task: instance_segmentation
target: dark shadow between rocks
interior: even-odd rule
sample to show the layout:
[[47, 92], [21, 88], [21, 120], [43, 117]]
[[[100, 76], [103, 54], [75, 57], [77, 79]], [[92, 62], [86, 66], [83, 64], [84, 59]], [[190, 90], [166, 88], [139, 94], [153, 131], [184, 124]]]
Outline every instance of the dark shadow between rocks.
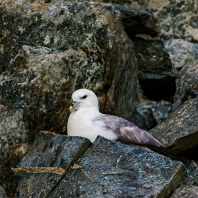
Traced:
[[194, 147], [188, 150], [187, 150], [180, 154], [182, 156], [186, 158], [187, 159], [191, 160], [198, 161], [198, 154], [197, 156], [198, 150], [198, 145]]
[[173, 79], [168, 81], [150, 80], [139, 80], [140, 85], [143, 91], [144, 91], [144, 95], [149, 99], [151, 100], [158, 101], [164, 100], [166, 101], [173, 102], [173, 96], [175, 95], [176, 89], [176, 84], [175, 79]]

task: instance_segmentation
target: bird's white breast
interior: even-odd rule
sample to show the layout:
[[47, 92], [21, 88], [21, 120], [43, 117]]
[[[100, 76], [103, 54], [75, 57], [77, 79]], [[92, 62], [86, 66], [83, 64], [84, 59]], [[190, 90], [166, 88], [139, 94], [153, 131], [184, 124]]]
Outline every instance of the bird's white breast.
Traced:
[[94, 142], [94, 141], [98, 135], [99, 135], [111, 140], [117, 140], [117, 137], [115, 133], [105, 127], [105, 123], [101, 120], [102, 121], [93, 121], [96, 117], [101, 115], [99, 111], [96, 109], [82, 109], [71, 113], [68, 120], [67, 130], [69, 136], [79, 136], [87, 138], [92, 142]]

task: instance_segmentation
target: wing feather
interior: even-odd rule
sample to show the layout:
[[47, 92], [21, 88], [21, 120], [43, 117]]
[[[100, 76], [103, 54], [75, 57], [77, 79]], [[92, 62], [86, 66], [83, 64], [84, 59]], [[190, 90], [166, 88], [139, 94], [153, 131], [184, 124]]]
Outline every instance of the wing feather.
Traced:
[[119, 141], [126, 143], [131, 143], [147, 145], [151, 145], [155, 147], [159, 147], [161, 144], [160, 142], [153, 137], [150, 133], [146, 131], [141, 129], [134, 124], [122, 118], [115, 116], [105, 114], [101, 114], [101, 116], [97, 118], [93, 119], [96, 121], [99, 120], [104, 122], [106, 128], [112, 130], [117, 136]]

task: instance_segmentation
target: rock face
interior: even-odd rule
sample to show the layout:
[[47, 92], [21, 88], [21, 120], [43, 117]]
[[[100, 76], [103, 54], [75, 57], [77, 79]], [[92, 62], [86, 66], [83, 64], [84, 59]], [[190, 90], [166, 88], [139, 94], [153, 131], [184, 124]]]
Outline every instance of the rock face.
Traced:
[[31, 196], [36, 197], [44, 197], [54, 186], [61, 178], [61, 177], [67, 173], [69, 169], [74, 163], [85, 151], [89, 146], [90, 142], [88, 139], [76, 137], [73, 138], [59, 135], [52, 133], [46, 132], [42, 132], [38, 134], [38, 135], [32, 147], [27, 155], [23, 158], [21, 162], [17, 167], [18, 173], [25, 173], [25, 176], [20, 180], [18, 188], [19, 190], [19, 197], [27, 197]]
[[174, 112], [169, 115], [168, 118], [159, 125], [158, 125], [154, 128], [150, 130], [150, 133], [162, 143], [162, 145], [169, 148], [169, 150], [176, 154], [180, 154], [187, 151], [192, 148], [197, 146], [198, 130], [198, 118], [197, 114], [198, 110], [198, 98], [194, 98], [196, 99], [189, 100], [186, 102], [179, 108]]
[[[133, 110], [139, 102], [139, 98], [138, 94], [139, 88], [137, 78], [135, 55], [132, 42], [125, 33], [120, 21], [114, 17], [100, 5], [90, 5], [86, 2], [70, 1], [59, 1], [42, 3], [35, 1], [27, 1], [23, 2], [19, 1], [1, 1], [0, 18], [1, 29], [1, 49], [0, 53], [1, 57], [0, 66], [1, 70], [0, 77], [0, 103], [1, 107], [0, 117], [7, 119], [0, 120], [2, 126], [0, 127], [1, 139], [0, 145], [2, 149], [0, 152], [1, 156], [0, 163], [3, 171], [1, 176], [7, 180], [13, 181], [12, 175], [10, 179], [4, 169], [16, 165], [21, 157], [27, 152], [29, 145], [39, 131], [44, 130], [55, 131], [58, 133], [66, 133], [67, 118], [69, 114], [68, 110], [71, 100], [71, 95], [75, 89], [84, 87], [93, 90], [99, 96], [100, 102], [100, 108], [102, 112], [107, 112], [118, 115], [127, 119], [131, 120]], [[8, 165], [3, 164], [8, 160]], [[17, 152], [17, 158], [14, 156]]]
[[153, 116], [157, 122], [157, 124], [159, 124], [169, 116], [169, 115], [172, 111], [172, 103], [171, 103], [167, 101], [161, 101], [159, 102], [152, 102], [152, 110]]
[[173, 96], [175, 92], [175, 82], [176, 76], [170, 60], [169, 55], [164, 47], [164, 45], [162, 41], [156, 40], [147, 40], [139, 38], [134, 38], [133, 41], [135, 48], [135, 53], [137, 58], [138, 72], [138, 78], [141, 86], [144, 92], [148, 99], [155, 100], [155, 101], [166, 100], [171, 101]]
[[3, 188], [0, 186], [0, 198], [7, 198], [7, 196]]
[[[166, 43], [166, 48], [175, 64], [173, 69], [168, 55], [161, 41], [148, 39], [144, 39], [140, 33], [155, 36], [159, 33], [153, 17], [149, 12], [116, 5], [89, 3], [85, 1], [71, 0], [40, 1], [2, 0], [0, 4], [0, 164], [0, 178], [1, 184], [12, 196], [17, 188], [18, 174], [22, 176], [18, 185], [19, 197], [60, 197], [62, 193], [66, 197], [72, 196], [97, 197], [135, 197], [147, 195], [151, 197], [169, 197], [185, 179], [184, 165], [148, 150], [137, 146], [129, 146], [99, 138], [90, 148], [90, 142], [82, 138], [71, 138], [44, 131], [37, 136], [39, 131], [46, 130], [57, 133], [66, 134], [67, 117], [73, 91], [83, 87], [93, 90], [99, 97], [100, 107], [101, 112], [117, 115], [134, 122], [146, 130], [160, 124], [150, 132], [173, 152], [185, 155], [197, 147], [197, 99], [188, 100], [197, 96], [197, 80], [196, 76], [197, 58], [197, 45], [184, 44], [187, 50], [183, 52], [178, 43]], [[179, 57], [173, 58], [179, 47], [180, 56], [186, 53], [191, 55], [179, 61]], [[173, 99], [174, 95], [174, 112], [168, 116], [171, 110]], [[19, 164], [13, 171], [17, 173], [16, 177], [9, 167], [15, 167]], [[165, 38], [170, 32], [165, 35], [162, 30], [161, 38]], [[196, 39], [193, 31], [190, 40]], [[30, 150], [30, 147], [36, 136], [37, 138]], [[169, 5], [163, 2], [160, 6]], [[128, 1], [122, 1], [125, 5]], [[191, 65], [191, 57], [194, 61]], [[133, 1], [137, 6], [137, 1]], [[178, 78], [175, 86], [176, 77]]]
[[[109, 11], [115, 16], [121, 20], [122, 24], [124, 27], [124, 29], [128, 36], [131, 38], [135, 37], [136, 34], [145, 34], [149, 35], [153, 37], [157, 36], [159, 32], [158, 28], [156, 24], [156, 21], [152, 14], [144, 10], [140, 10], [124, 6], [118, 5], [120, 4], [115, 4], [101, 3], [103, 7]], [[94, 2], [90, 3], [93, 4], [93, 3]]]
[[[175, 38], [180, 38], [193, 42], [197, 42], [198, 40], [198, 32], [197, 21], [198, 17], [197, 10], [197, 1], [195, 0], [162, 0], [156, 1], [150, 0], [146, 1], [138, 0], [103, 0], [102, 2], [116, 3], [138, 9], [142, 9], [151, 12], [158, 21], [158, 25], [160, 30], [159, 36], [164, 39]], [[101, 2], [101, 0], [96, 0], [97, 2]]]
[[196, 44], [186, 41], [182, 39], [170, 39], [163, 43], [166, 49], [170, 56], [171, 62], [174, 68], [180, 69], [186, 65], [187, 64], [193, 61], [198, 59], [198, 44]]
[[177, 198], [181, 197], [184, 198], [193, 197], [197, 197], [198, 195], [198, 189], [197, 185], [198, 175], [198, 169], [197, 164], [193, 163], [195, 164], [192, 163], [188, 170], [188, 176], [186, 182], [178, 188], [175, 192], [171, 197], [172, 198]]
[[[15, 171], [22, 174], [22, 178], [19, 184], [19, 197], [29, 197], [29, 195], [36, 195], [36, 197], [43, 197], [46, 195], [50, 197], [110, 197], [136, 197], [140, 196], [155, 197], [168, 197], [182, 182], [185, 178], [185, 174], [184, 165], [180, 162], [174, 161], [168, 158], [154, 152], [138, 146], [129, 146], [107, 140], [99, 136], [92, 146], [82, 155], [83, 151], [89, 144], [88, 140], [84, 138], [61, 136], [45, 132], [39, 134], [31, 150], [23, 160]], [[58, 168], [61, 168], [62, 172], [58, 172]], [[56, 169], [52, 169], [49, 167], [56, 167]], [[76, 159], [82, 154], [79, 160]], [[40, 168], [45, 166], [45, 170]], [[47, 154], [51, 153], [52, 157]], [[74, 159], [78, 160], [75, 163]], [[84, 149], [78, 149], [81, 147]], [[71, 166], [74, 162], [75, 164]]]
[[[1, 91], [2, 95], [1, 102], [4, 106], [8, 105], [12, 108], [24, 109], [28, 115], [24, 116], [32, 120], [29, 128], [34, 127], [39, 116], [39, 122], [37, 126], [38, 131], [47, 127], [48, 130], [64, 131], [65, 122], [68, 112], [64, 110], [69, 104], [69, 100], [73, 91], [79, 88], [85, 87], [91, 89], [101, 97], [101, 110], [112, 111], [116, 114], [122, 114], [122, 117], [127, 110], [129, 114], [138, 100], [137, 95], [137, 86], [134, 56], [133, 49], [133, 45], [126, 35], [121, 24], [115, 20], [109, 12], [105, 11], [101, 5], [91, 5], [57, 1], [54, 5], [47, 4], [40, 10], [36, 10], [35, 4], [29, 5], [28, 11], [18, 12], [9, 21], [5, 16], [4, 19], [5, 28], [10, 32], [6, 38], [12, 40], [16, 41], [15, 52], [10, 52], [15, 58], [7, 60], [1, 64], [8, 65], [5, 72], [1, 77]], [[127, 97], [131, 97], [130, 103], [123, 103], [123, 93], [127, 90], [131, 90]], [[123, 83], [125, 88], [118, 95], [117, 91]], [[3, 13], [9, 17], [12, 11]], [[126, 81], [129, 77], [134, 79], [134, 81]], [[57, 125], [57, 119], [61, 121]], [[125, 114], [128, 118], [131, 116]], [[121, 51], [123, 56], [120, 57]], [[116, 97], [116, 101], [112, 99]], [[122, 103], [122, 110], [120, 106]], [[39, 34], [35, 33], [36, 30]]]
[[153, 118], [152, 105], [149, 103], [145, 102], [144, 104], [141, 104], [135, 108], [134, 114], [133, 117], [133, 122], [141, 128], [147, 130], [149, 130], [156, 126], [156, 121], [154, 117]]
[[197, 79], [198, 71], [198, 45], [185, 41], [181, 39], [176, 39], [174, 40], [170, 40], [165, 43], [165, 46], [170, 55], [173, 66], [178, 69], [178, 71], [176, 83], [176, 93], [174, 97], [174, 104], [173, 106], [174, 110], [176, 109], [187, 100], [198, 97], [198, 77]]

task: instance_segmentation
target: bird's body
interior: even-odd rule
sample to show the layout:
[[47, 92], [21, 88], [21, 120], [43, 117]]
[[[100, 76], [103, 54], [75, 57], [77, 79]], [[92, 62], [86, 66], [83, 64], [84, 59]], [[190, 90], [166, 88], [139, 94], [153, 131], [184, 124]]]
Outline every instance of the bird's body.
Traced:
[[103, 122], [99, 121], [94, 122], [94, 118], [95, 119], [100, 116], [100, 112], [96, 109], [91, 109], [93, 108], [88, 109], [84, 108], [86, 109], [79, 110], [72, 113], [71, 114], [69, 118], [68, 125], [68, 135], [71, 136], [79, 136], [87, 138], [92, 142], [94, 142], [94, 141], [98, 135], [102, 136], [108, 139], [115, 140], [117, 140], [117, 136], [110, 130], [106, 130]]
[[113, 141], [118, 140], [122, 142], [139, 144], [150, 145], [158, 147], [162, 144], [157, 140], [149, 133], [146, 131], [141, 129], [132, 123], [122, 118], [115, 116], [100, 113], [98, 107], [98, 99], [94, 92], [87, 89], [81, 89], [76, 91], [72, 94], [72, 98], [74, 105], [74, 111], [70, 114], [67, 127], [69, 137], [70, 136], [79, 136], [88, 138], [93, 143], [98, 135], [102, 136]]

